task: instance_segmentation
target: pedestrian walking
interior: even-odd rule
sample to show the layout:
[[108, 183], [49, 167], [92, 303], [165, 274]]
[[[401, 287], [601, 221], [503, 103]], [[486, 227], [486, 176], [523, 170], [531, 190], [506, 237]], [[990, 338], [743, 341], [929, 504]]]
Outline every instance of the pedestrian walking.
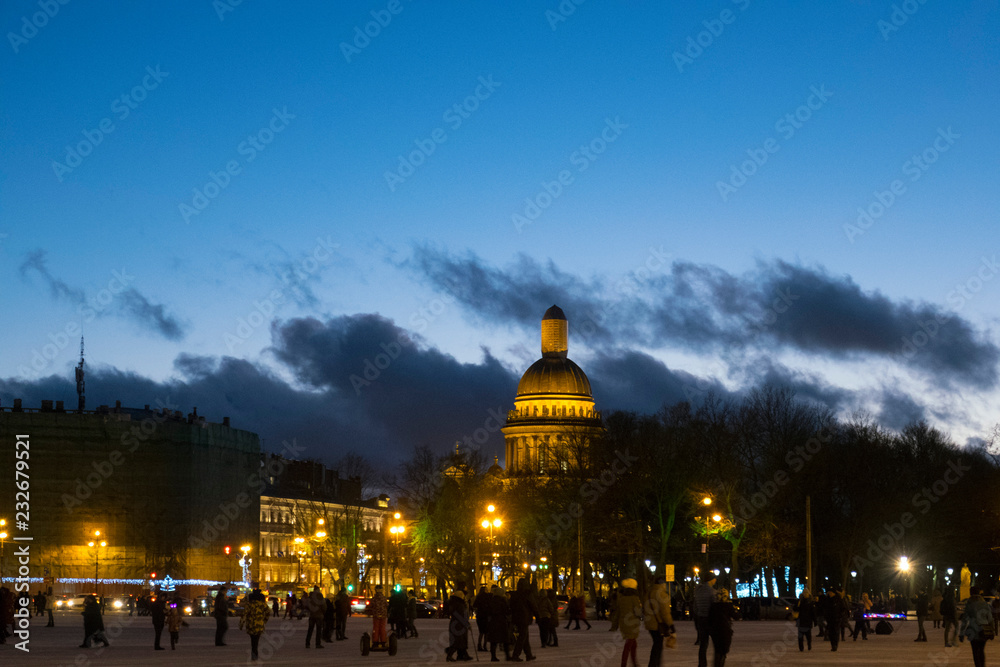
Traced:
[[228, 629], [228, 618], [229, 610], [226, 585], [219, 585], [216, 595], [213, 610], [213, 615], [216, 621], [215, 646], [226, 646], [224, 639], [225, 634]]
[[253, 589], [252, 593], [247, 597], [244, 612], [240, 619], [239, 628], [249, 634], [251, 645], [251, 660], [258, 660], [259, 654], [259, 641], [270, 615], [266, 600], [260, 589]]
[[151, 617], [154, 630], [154, 650], [164, 650], [160, 643], [162, 633], [166, 619], [166, 598], [157, 590], [155, 596], [149, 603], [148, 609]]
[[842, 596], [842, 590], [831, 586], [827, 590], [827, 596], [823, 608], [823, 612], [826, 622], [827, 637], [831, 645], [831, 651], [837, 651], [842, 632], [843, 624], [843, 620], [847, 611], [846, 604]]
[[987, 640], [992, 640], [995, 635], [993, 630], [992, 611], [988, 603], [984, 600], [978, 587], [970, 587], [970, 596], [966, 602], [961, 619], [960, 642], [968, 638], [972, 651], [974, 667], [985, 667], [985, 645]]
[[415, 627], [415, 623], [417, 608], [417, 601], [415, 591], [411, 588], [407, 594], [405, 619], [406, 621], [406, 626], [404, 630], [404, 637], [407, 636], [414, 638], [418, 637], [418, 633]]
[[488, 613], [490, 593], [488, 593], [485, 585], [481, 586], [474, 599], [471, 607], [475, 617], [478, 631], [477, 644], [477, 651], [481, 650], [485, 652], [488, 635]]
[[732, 621], [737, 619], [738, 615], [726, 589], [720, 589], [718, 599], [710, 608], [709, 615], [709, 633], [713, 646], [714, 667], [724, 667], [732, 642], [733, 632]]
[[693, 615], [697, 636], [697, 643], [699, 647], [698, 667], [707, 667], [707, 652], [709, 636], [709, 613], [711, 606], [717, 599], [717, 592], [714, 587], [716, 580], [716, 575], [709, 571], [702, 575], [702, 582], [695, 588], [693, 600]]
[[664, 576], [658, 576], [654, 581], [644, 605], [643, 611], [646, 628], [649, 632], [652, 640], [652, 644], [649, 661], [649, 667], [659, 667], [661, 661], [664, 639], [672, 635], [674, 631], [672, 618], [670, 610], [670, 601], [666, 591], [666, 581]]
[[627, 667], [630, 658], [633, 666], [638, 667], [637, 658], [637, 640], [643, 624], [642, 620], [643, 606], [637, 589], [638, 585], [635, 579], [629, 578], [621, 581], [621, 591], [618, 597], [618, 609], [619, 631], [624, 641], [621, 660], [622, 667]]
[[550, 628], [552, 625], [552, 619], [557, 607], [552, 600], [548, 597], [547, 591], [540, 591], [535, 602], [537, 614], [536, 621], [538, 625], [539, 637], [539, 643], [542, 648], [549, 646], [550, 636]]
[[558, 641], [557, 630], [559, 626], [558, 609], [558, 601], [554, 588], [549, 588], [546, 592], [546, 597], [548, 602], [551, 607], [551, 615], [548, 621], [548, 645], [554, 647], [558, 647]]
[[915, 606], [918, 624], [918, 635], [914, 642], [926, 642], [927, 638], [925, 628], [925, 623], [930, 612], [930, 599], [925, 590], [921, 589], [918, 594], [915, 601]]
[[310, 641], [315, 629], [315, 648], [323, 648], [322, 641], [323, 626], [326, 607], [325, 599], [318, 585], [314, 585], [313, 589], [309, 594], [307, 601], [307, 606], [309, 614], [309, 623], [305, 642], [306, 648], [310, 648]]
[[517, 586], [510, 599], [511, 619], [516, 637], [511, 661], [516, 662], [521, 661], [520, 656], [523, 651], [526, 662], [536, 659], [531, 650], [529, 634], [529, 626], [537, 615], [537, 610], [534, 604], [534, 597], [527, 579], [523, 577], [518, 580]]
[[940, 628], [943, 620], [940, 608], [940, 604], [943, 598], [940, 588], [935, 588], [931, 597], [930, 604], [930, 620], [932, 621], [934, 629]]
[[346, 591], [342, 586], [334, 601], [336, 630], [335, 635], [336, 640], [346, 640], [346, 620], [351, 612], [351, 601]]
[[95, 595], [88, 595], [85, 599], [83, 613], [85, 639], [79, 648], [90, 648], [93, 642], [100, 642], [106, 647], [110, 645], [104, 634], [104, 626], [99, 604]]
[[511, 661], [511, 645], [509, 641], [510, 627], [509, 629], [510, 611], [509, 604], [505, 592], [499, 586], [495, 585], [491, 587], [488, 611], [488, 637], [490, 646], [491, 662], [499, 661], [496, 654], [497, 646], [502, 644], [506, 660]]
[[800, 652], [804, 651], [805, 644], [811, 652], [811, 641], [812, 637], [811, 630], [816, 623], [816, 604], [808, 590], [804, 590], [800, 596], [797, 608], [798, 615], [796, 622], [798, 633], [798, 645]]
[[170, 642], [171, 650], [175, 650], [176, 645], [179, 641], [180, 628], [187, 624], [183, 620], [184, 615], [183, 602], [180, 597], [175, 597], [167, 609], [167, 618], [166, 623], [170, 638]]
[[956, 645], [957, 632], [958, 628], [957, 609], [955, 602], [953, 589], [949, 588], [944, 591], [940, 607], [944, 632], [944, 637], [945, 647], [951, 647]]

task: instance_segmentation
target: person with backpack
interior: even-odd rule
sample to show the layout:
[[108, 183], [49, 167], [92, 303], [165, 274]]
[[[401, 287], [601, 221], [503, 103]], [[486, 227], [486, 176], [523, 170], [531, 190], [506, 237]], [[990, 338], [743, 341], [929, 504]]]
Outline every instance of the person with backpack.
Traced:
[[993, 630], [992, 610], [982, 597], [979, 587], [970, 587], [970, 596], [967, 601], [961, 619], [960, 642], [968, 638], [973, 654], [974, 667], [985, 667], [985, 647], [986, 641], [994, 639], [995, 634]]

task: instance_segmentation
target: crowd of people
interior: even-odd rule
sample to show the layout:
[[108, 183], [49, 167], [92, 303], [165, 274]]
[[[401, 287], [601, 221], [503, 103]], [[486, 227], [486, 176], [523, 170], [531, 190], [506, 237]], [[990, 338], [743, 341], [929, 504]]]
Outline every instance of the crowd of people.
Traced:
[[[869, 633], [891, 634], [890, 620], [877, 615], [906, 614], [913, 607], [917, 621], [916, 642], [928, 642], [927, 621], [942, 632], [945, 648], [969, 640], [975, 667], [985, 666], [985, 646], [1000, 630], [1000, 596], [987, 601], [975, 586], [960, 606], [953, 590], [919, 591], [913, 599], [897, 594], [871, 597], [865, 592], [855, 601], [838, 586], [830, 586], [818, 597], [804, 590], [793, 609], [800, 651], [812, 651], [813, 627], [818, 628], [817, 638], [828, 643], [833, 652], [847, 639], [867, 641]], [[471, 597], [464, 582], [459, 581], [445, 603], [441, 614], [449, 620], [449, 643], [446, 650], [446, 661], [469, 661], [473, 637], [476, 653], [489, 651], [491, 661], [499, 661], [498, 648], [508, 662], [534, 661], [530, 625], [537, 625], [537, 647], [558, 649], [561, 603], [565, 601], [565, 630], [591, 630], [584, 595], [557, 596], [555, 589], [539, 589], [536, 583], [522, 577], [512, 592], [495, 585], [482, 587]], [[644, 628], [651, 638], [649, 665], [660, 665], [664, 647], [677, 646], [673, 615], [690, 613], [695, 629], [699, 667], [707, 667], [709, 643], [713, 648], [713, 666], [723, 667], [732, 642], [734, 622], [740, 615], [725, 589], [716, 587], [716, 576], [709, 572], [696, 587], [669, 597], [663, 577], [656, 578], [643, 596], [635, 579], [625, 578], [608, 598], [598, 597], [596, 604], [598, 618], [608, 618], [624, 640], [621, 667], [638, 666], [638, 640]], [[305, 647], [323, 648], [324, 642], [346, 640], [346, 620], [351, 614], [351, 598], [343, 588], [332, 598], [326, 598], [318, 586], [298, 597], [290, 593], [283, 602], [285, 619], [308, 619]], [[397, 588], [387, 598], [379, 584], [368, 606], [372, 621], [371, 644], [386, 646], [389, 627], [398, 639], [419, 636], [415, 625], [417, 604], [416, 591]], [[164, 627], [169, 635], [171, 651], [176, 649], [185, 623], [183, 600], [157, 591], [136, 600], [135, 608], [152, 619], [154, 650], [165, 650], [160, 641]], [[281, 618], [282, 605], [276, 597], [270, 605], [260, 589], [255, 589], [243, 599], [239, 626], [250, 638], [251, 657], [258, 660], [260, 639], [270, 617]], [[79, 648], [109, 645], [104, 626], [102, 601], [89, 594], [83, 604], [84, 639]], [[211, 611], [216, 620], [215, 645], [224, 647], [232, 603], [225, 586], [218, 588]], [[0, 644], [9, 636], [5, 627], [13, 622], [13, 597], [8, 588], [0, 588], [0, 618], [5, 621], [0, 637]], [[44, 592], [33, 596], [34, 615], [49, 617], [49, 626], [53, 625], [50, 605]], [[136, 610], [129, 604], [129, 616]]]

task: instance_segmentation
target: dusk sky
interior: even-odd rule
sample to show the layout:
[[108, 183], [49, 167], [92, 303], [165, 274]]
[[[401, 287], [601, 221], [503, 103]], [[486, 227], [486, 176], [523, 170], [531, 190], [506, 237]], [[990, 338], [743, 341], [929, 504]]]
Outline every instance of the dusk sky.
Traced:
[[[269, 450], [295, 437], [310, 457], [332, 462], [348, 451], [403, 457], [422, 442], [444, 452], [512, 407], [518, 377], [539, 354], [539, 319], [553, 303], [567, 312], [571, 356], [590, 375], [598, 408], [646, 411], [712, 390], [733, 394], [767, 381], [785, 384], [843, 416], [864, 408], [892, 429], [923, 418], [961, 443], [987, 435], [1000, 418], [1000, 243], [997, 232], [1000, 162], [1000, 13], [996, 0], [703, 3], [541, 2], [216, 2], [126, 3], [11, 0], [0, 8], [5, 41], [0, 82], [0, 306], [3, 317], [0, 404], [57, 399], [75, 405], [72, 368], [78, 360], [80, 327], [86, 337], [88, 409], [120, 399], [129, 406], [166, 404], [261, 433]], [[482, 451], [502, 455], [502, 436], [493, 429]]]

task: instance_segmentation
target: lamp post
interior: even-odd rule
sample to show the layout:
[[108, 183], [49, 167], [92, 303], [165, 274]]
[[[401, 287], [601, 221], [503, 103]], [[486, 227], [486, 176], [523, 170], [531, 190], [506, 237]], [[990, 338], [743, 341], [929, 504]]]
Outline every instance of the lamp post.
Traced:
[[[494, 547], [494, 528], [498, 529], [502, 526], [503, 522], [499, 517], [495, 516], [496, 506], [491, 503], [486, 506], [487, 516], [480, 520], [480, 524], [483, 528], [489, 531], [489, 538], [491, 558], [491, 572], [492, 570]], [[476, 565], [474, 574], [475, 576], [475, 586], [478, 587], [481, 582], [480, 570], [481, 564], [481, 560], [479, 554], [479, 538], [477, 533], [475, 537], [475, 553]]]
[[297, 537], [293, 540], [296, 546], [297, 564], [297, 577], [296, 581], [297, 585], [301, 583], [301, 561], [303, 553], [302, 545], [304, 544], [305, 538], [301, 537]]
[[104, 540], [101, 540], [101, 530], [94, 530], [94, 540], [88, 541], [88, 546], [95, 549], [95, 594], [98, 594], [99, 566], [99, 552], [100, 547], [106, 547], [108, 543]]
[[6, 524], [6, 519], [0, 519], [0, 586], [3, 586], [3, 573], [4, 551], [3, 545], [8, 535], [5, 528]]
[[321, 542], [326, 539], [327, 535], [325, 531], [325, 519], [319, 518], [317, 522], [319, 528], [315, 534], [315, 538], [318, 542], [317, 546], [317, 550], [319, 553], [319, 584], [322, 591], [323, 586], [323, 545]]
[[[405, 532], [405, 525], [401, 523], [390, 526], [389, 531], [393, 537], [395, 553], [398, 561], [399, 555], [399, 540]], [[390, 562], [390, 573], [393, 586], [395, 583], [395, 568]], [[402, 516], [400, 512], [394, 512], [394, 521], [402, 521]]]

